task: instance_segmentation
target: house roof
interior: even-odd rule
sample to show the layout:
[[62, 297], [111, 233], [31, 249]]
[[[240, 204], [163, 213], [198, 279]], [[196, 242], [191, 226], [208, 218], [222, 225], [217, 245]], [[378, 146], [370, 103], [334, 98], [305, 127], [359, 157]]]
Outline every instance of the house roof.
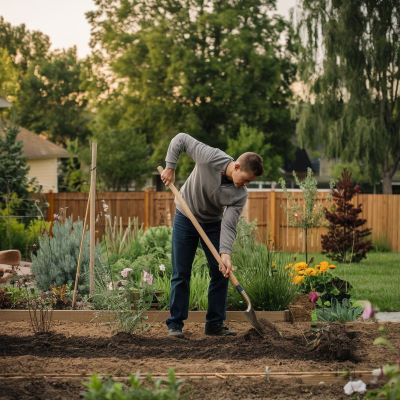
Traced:
[[62, 146], [57, 145], [41, 136], [30, 131], [24, 128], [20, 128], [20, 130], [17, 136], [17, 140], [23, 142], [23, 152], [25, 157], [29, 160], [38, 159], [61, 158], [69, 158], [69, 153]]

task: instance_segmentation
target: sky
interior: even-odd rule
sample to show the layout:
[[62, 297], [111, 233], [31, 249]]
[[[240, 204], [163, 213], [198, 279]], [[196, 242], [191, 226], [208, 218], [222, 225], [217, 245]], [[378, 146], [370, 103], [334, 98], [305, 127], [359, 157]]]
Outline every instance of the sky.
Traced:
[[[0, 0], [0, 14], [5, 20], [13, 25], [18, 25], [24, 23], [29, 30], [38, 30], [48, 35], [51, 41], [53, 49], [67, 48], [76, 45], [79, 57], [84, 57], [90, 53], [89, 41], [90, 37], [90, 26], [85, 17], [85, 12], [95, 9], [93, 0]], [[287, 17], [289, 14], [289, 9], [295, 5], [296, 0], [277, 0], [277, 12]]]

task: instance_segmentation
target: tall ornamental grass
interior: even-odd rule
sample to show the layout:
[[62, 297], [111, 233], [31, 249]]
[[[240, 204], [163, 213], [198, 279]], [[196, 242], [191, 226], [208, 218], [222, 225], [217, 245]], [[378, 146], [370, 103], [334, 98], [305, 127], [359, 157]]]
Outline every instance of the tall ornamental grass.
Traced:
[[[262, 244], [256, 242], [254, 233], [255, 229], [253, 224], [249, 224], [242, 220], [238, 224], [238, 233], [232, 257], [238, 280], [245, 289], [251, 300], [254, 309], [259, 310], [284, 310], [293, 299], [297, 292], [297, 288], [293, 283], [285, 267], [290, 261], [289, 255], [272, 251]], [[231, 287], [229, 294], [229, 308], [241, 308], [245, 306], [240, 295]]]

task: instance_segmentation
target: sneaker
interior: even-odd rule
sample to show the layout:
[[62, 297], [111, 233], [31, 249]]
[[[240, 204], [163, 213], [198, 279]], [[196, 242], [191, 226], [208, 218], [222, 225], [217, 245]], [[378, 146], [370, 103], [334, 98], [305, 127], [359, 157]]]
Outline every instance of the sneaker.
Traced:
[[168, 336], [173, 337], [179, 338], [183, 338], [184, 336], [182, 329], [176, 328], [169, 328], [168, 331]]
[[210, 326], [206, 324], [205, 329], [205, 333], [206, 335], [215, 336], [235, 336], [236, 332], [230, 329], [228, 326], [224, 325]]

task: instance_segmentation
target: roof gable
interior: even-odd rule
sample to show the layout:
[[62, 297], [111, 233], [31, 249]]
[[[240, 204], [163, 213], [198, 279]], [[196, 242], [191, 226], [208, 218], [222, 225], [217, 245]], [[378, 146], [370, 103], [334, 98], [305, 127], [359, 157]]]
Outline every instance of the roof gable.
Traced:
[[29, 160], [37, 159], [60, 158], [68, 158], [69, 154], [66, 149], [46, 139], [41, 136], [30, 131], [24, 128], [20, 128], [20, 130], [16, 137], [18, 141], [22, 142], [23, 146], [23, 153], [25, 157]]

